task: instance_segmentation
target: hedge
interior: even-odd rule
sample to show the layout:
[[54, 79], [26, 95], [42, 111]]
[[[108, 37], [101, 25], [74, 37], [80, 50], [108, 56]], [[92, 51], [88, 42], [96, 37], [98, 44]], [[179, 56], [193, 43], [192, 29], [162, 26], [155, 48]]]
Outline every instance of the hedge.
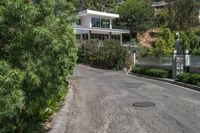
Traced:
[[183, 82], [186, 83], [193, 85], [195, 85], [200, 86], [200, 74], [188, 73], [182, 73], [178, 75], [177, 76], [177, 81]]
[[160, 69], [148, 68], [137, 67], [133, 67], [131, 72], [139, 74], [146, 75], [154, 77], [164, 78], [168, 78], [170, 76], [170, 72], [165, 70]]

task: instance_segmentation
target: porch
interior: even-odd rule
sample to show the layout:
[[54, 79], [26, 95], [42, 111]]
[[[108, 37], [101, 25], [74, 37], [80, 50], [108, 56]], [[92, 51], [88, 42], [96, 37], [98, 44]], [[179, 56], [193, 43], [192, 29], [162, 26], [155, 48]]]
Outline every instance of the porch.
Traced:
[[122, 44], [126, 43], [130, 41], [130, 32], [129, 30], [113, 29], [109, 29], [93, 28], [85, 28], [77, 27], [79, 28], [74, 28], [74, 31], [76, 35], [76, 38], [81, 41], [83, 40], [94, 39], [98, 39], [102, 40], [109, 39], [114, 39], [119, 40], [121, 44]]

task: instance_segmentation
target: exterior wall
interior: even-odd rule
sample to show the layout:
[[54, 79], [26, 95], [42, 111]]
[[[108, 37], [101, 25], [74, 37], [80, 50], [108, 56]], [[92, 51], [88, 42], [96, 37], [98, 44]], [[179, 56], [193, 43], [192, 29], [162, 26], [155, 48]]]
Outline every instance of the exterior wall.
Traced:
[[79, 18], [81, 19], [81, 27], [87, 28], [91, 28], [91, 17], [90, 16], [87, 16]]
[[[101, 12], [90, 10], [84, 10], [86, 11], [79, 12], [77, 15], [77, 16], [81, 21], [81, 25], [73, 24], [74, 29], [74, 33], [77, 34], [77, 39], [92, 39], [97, 37], [101, 39], [110, 38], [114, 37], [112, 38], [114, 39], [117, 34], [119, 36], [118, 41], [119, 39], [122, 45], [123, 41], [123, 34], [129, 34], [130, 32], [129, 30], [125, 30], [115, 29], [112, 28], [113, 25], [112, 20], [116, 18], [119, 18], [119, 14], [115, 14], [103, 12]], [[109, 19], [107, 20], [102, 20], [100, 23], [102, 24], [99, 28], [99, 23], [97, 24], [98, 26], [96, 27], [92, 27], [92, 17], [94, 17], [102, 19]], [[84, 35], [86, 35], [89, 37], [84, 37]], [[109, 25], [108, 23], [109, 20]], [[103, 24], [102, 23], [103, 21]]]

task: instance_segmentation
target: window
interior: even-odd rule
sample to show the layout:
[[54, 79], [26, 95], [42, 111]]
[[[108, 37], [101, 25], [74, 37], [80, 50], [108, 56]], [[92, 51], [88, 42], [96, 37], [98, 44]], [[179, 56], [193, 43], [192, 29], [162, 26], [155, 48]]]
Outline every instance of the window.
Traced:
[[88, 38], [88, 34], [82, 34], [82, 38], [85, 40], [89, 39]]
[[101, 19], [101, 28], [109, 28], [110, 26], [110, 20], [108, 19]]
[[116, 40], [120, 40], [120, 35], [112, 35], [111, 38]]
[[76, 23], [77, 25], [81, 25], [81, 19], [78, 19]]
[[81, 35], [80, 34], [76, 34], [76, 39], [79, 40], [81, 39]]
[[96, 27], [100, 28], [100, 18], [98, 18], [92, 17], [91, 22], [92, 20], [92, 27]]
[[109, 38], [109, 35], [107, 34], [96, 34], [92, 33], [91, 35], [91, 39], [95, 39], [104, 40]]
[[110, 26], [110, 20], [108, 19], [104, 19], [93, 17], [91, 19], [92, 23], [92, 27], [103, 28], [109, 28]]

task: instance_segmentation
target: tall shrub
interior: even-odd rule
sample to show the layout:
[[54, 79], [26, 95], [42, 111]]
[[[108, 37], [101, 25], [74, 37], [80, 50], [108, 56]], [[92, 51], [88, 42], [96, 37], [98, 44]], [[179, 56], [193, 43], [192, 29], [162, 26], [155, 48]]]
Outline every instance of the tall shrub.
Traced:
[[[72, 14], [73, 7], [70, 3], [63, 0], [58, 3], [53, 0], [39, 0], [33, 1], [29, 0], [25, 1], [19, 0], [4, 0], [0, 2], [0, 40], [0, 60], [4, 60], [9, 63], [12, 69], [16, 68], [18, 70], [22, 71], [25, 77], [20, 88], [24, 93], [23, 97], [19, 96], [19, 98], [24, 99], [24, 106], [20, 113], [23, 117], [20, 118], [24, 125], [28, 122], [36, 122], [45, 118], [52, 113], [52, 108], [65, 90], [66, 90], [65, 79], [72, 71], [76, 61], [76, 53], [75, 38], [71, 24], [74, 18]], [[19, 130], [18, 126], [15, 130]]]
[[85, 43], [84, 43], [79, 47], [78, 58], [79, 63], [83, 63], [90, 64], [94, 66], [96, 66], [109, 69], [114, 69], [119, 70], [125, 67], [127, 67], [127, 65], [131, 65], [131, 54], [127, 47], [120, 45], [119, 41], [109, 39], [104, 41], [92, 40], [88, 41]]
[[22, 89], [22, 82], [24, 78], [24, 74], [20, 70], [14, 69], [13, 69], [4, 61], [0, 61], [0, 133], [10, 132], [14, 132], [18, 126], [20, 126], [21, 123], [20, 112], [24, 107], [25, 97], [25, 95]]

